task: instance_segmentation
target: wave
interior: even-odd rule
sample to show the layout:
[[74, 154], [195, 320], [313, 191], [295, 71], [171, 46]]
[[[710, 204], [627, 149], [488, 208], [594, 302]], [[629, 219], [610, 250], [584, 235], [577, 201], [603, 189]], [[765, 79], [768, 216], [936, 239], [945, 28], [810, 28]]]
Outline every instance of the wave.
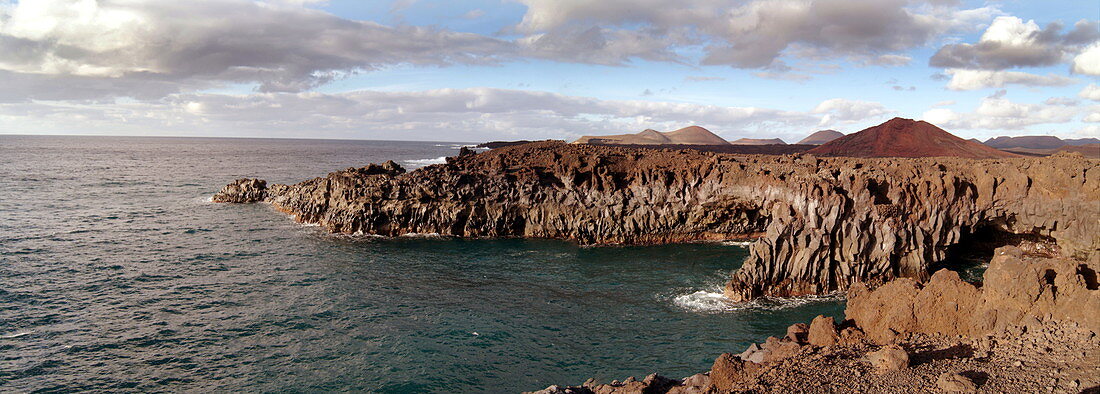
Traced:
[[416, 168], [439, 164], [446, 164], [446, 156], [442, 157], [425, 159], [415, 159], [403, 160], [402, 163], [406, 164], [407, 167]]
[[439, 238], [444, 237], [438, 233], [406, 233], [400, 235], [400, 237], [413, 238]]
[[435, 144], [434, 147], [448, 147], [454, 149], [460, 149], [464, 147], [471, 149], [490, 149], [488, 148], [479, 147], [477, 144]]
[[812, 295], [796, 297], [763, 297], [749, 302], [737, 303], [731, 301], [724, 296], [721, 288], [712, 288], [704, 290], [700, 290], [685, 294], [673, 296], [671, 300], [674, 305], [689, 312], [702, 313], [719, 313], [746, 310], [765, 310], [772, 311], [788, 309], [810, 304], [817, 303], [841, 301], [845, 299], [843, 293], [839, 292], [823, 295]]
[[13, 339], [25, 336], [31, 334], [31, 332], [27, 331], [29, 332], [22, 332], [11, 334], [4, 335], [0, 335], [0, 339]]
[[732, 241], [722, 241], [720, 245], [731, 246], [748, 247], [754, 243], [754, 241], [734, 241], [730, 240]]

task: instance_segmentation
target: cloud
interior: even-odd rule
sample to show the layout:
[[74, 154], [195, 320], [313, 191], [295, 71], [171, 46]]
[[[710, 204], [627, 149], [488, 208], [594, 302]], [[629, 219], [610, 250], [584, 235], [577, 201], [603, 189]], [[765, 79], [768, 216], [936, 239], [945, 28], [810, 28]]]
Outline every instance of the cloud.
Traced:
[[734, 107], [650, 101], [604, 100], [542, 92], [485, 88], [472, 88], [405, 92], [361, 91], [333, 94], [314, 93], [259, 93], [244, 95], [208, 94], [176, 94], [150, 101], [0, 103], [0, 118], [26, 132], [60, 130], [107, 131], [116, 132], [130, 130], [140, 133], [156, 130], [168, 133], [219, 135], [288, 136], [354, 138], [461, 140], [472, 141], [499, 138], [573, 138], [585, 134], [607, 134], [637, 131], [647, 128], [674, 129], [697, 123], [716, 132], [735, 133], [740, 136], [800, 136], [819, 120], [815, 114], [751, 107]]
[[474, 19], [478, 19], [482, 17], [486, 14], [483, 10], [479, 9], [475, 9], [467, 12], [468, 13], [463, 14], [462, 18], [467, 19], [473, 20]]
[[818, 114], [824, 114], [817, 126], [823, 127], [838, 124], [867, 123], [868, 120], [880, 118], [886, 115], [895, 112], [886, 108], [880, 103], [856, 100], [851, 100], [839, 98], [835, 98], [826, 100], [818, 104], [812, 112]]
[[669, 48], [672, 44], [670, 39], [653, 36], [644, 32], [625, 30], [611, 30], [593, 26], [584, 30], [559, 30], [527, 36], [516, 41], [521, 48], [521, 53], [526, 56], [558, 61], [617, 66], [626, 64], [630, 60], [636, 58], [654, 61], [681, 61], [680, 57]]
[[1093, 112], [1088, 113], [1082, 120], [1083, 122], [1094, 123], [1100, 123], [1100, 110], [1093, 110]]
[[718, 81], [723, 81], [727, 78], [712, 76], [688, 76], [683, 79], [687, 82], [697, 82]]
[[1087, 138], [1088, 137], [1100, 137], [1100, 125], [1087, 125], [1075, 131], [1075, 136]]
[[1021, 72], [1007, 71], [949, 69], [945, 72], [952, 77], [947, 85], [949, 90], [974, 90], [988, 88], [1000, 88], [1012, 84], [1030, 86], [1064, 86], [1074, 84], [1076, 80], [1063, 76], [1051, 74], [1045, 76]]
[[926, 111], [923, 115], [923, 119], [946, 129], [1020, 130], [1030, 126], [1041, 124], [1052, 124], [1069, 122], [1080, 112], [1080, 108], [1057, 105], [1016, 103], [1002, 97], [991, 96], [982, 100], [974, 112], [968, 113], [962, 113], [946, 108], [936, 108]]
[[929, 64], [934, 67], [992, 70], [1002, 70], [1011, 68], [1048, 66], [1064, 62], [1067, 54], [1076, 52], [1082, 45], [1100, 39], [1097, 22], [1085, 20], [1077, 22], [1072, 30], [1065, 34], [1061, 33], [1062, 26], [1058, 23], [1050, 23], [1043, 30], [1032, 20], [1025, 22], [1020, 18], [1012, 16], [1002, 16], [996, 18], [975, 44], [962, 43], [945, 45], [929, 59]]
[[864, 59], [863, 64], [892, 65], [907, 64], [910, 59], [899, 52], [924, 45], [938, 35], [948, 31], [971, 28], [977, 20], [986, 20], [998, 11], [992, 8], [962, 10], [943, 8], [941, 4], [928, 6], [903, 0], [755, 0], [741, 3], [713, 0], [684, 0], [673, 3], [661, 0], [613, 0], [593, 1], [515, 0], [529, 7], [522, 20], [513, 30], [527, 36], [526, 42], [557, 36], [583, 39], [557, 41], [548, 56], [563, 56], [566, 60], [596, 58], [607, 64], [623, 63], [633, 57], [648, 59], [671, 59], [670, 55], [683, 47], [702, 46], [705, 53], [700, 63], [707, 65], [727, 65], [739, 68], [765, 68], [774, 66], [782, 56], [791, 56]]
[[1095, 101], [1100, 101], [1100, 86], [1093, 84], [1089, 84], [1082, 89], [1078, 94], [1079, 97]]
[[881, 55], [874, 58], [867, 62], [866, 64], [884, 66], [904, 66], [909, 64], [912, 60], [911, 56], [891, 54], [887, 54], [885, 55]]
[[1096, 42], [1088, 47], [1074, 58], [1072, 63], [1071, 72], [1081, 74], [1100, 76], [1100, 42]]
[[390, 27], [370, 22], [354, 21], [286, 2], [265, 3], [242, 0], [207, 0], [182, 2], [141, 0], [118, 2], [83, 0], [18, 1], [14, 6], [0, 7], [0, 71], [22, 74], [36, 74], [68, 81], [95, 78], [109, 80], [147, 80], [196, 85], [212, 82], [237, 83], [260, 83], [260, 91], [302, 91], [351, 73], [399, 64], [434, 66], [492, 63], [514, 51], [513, 43], [474, 34], [448, 32], [431, 28], [408, 26]]
[[1079, 103], [1079, 101], [1075, 99], [1066, 97], [1051, 97], [1044, 101], [1044, 104], [1050, 105], [1071, 106], [1077, 106]]

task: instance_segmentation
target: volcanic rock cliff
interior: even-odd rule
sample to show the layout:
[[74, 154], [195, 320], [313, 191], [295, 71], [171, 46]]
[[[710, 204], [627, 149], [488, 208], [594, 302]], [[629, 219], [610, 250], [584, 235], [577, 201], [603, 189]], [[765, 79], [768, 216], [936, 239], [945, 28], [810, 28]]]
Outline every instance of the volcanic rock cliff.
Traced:
[[979, 234], [992, 233], [997, 244], [1022, 243], [1038, 252], [1083, 258], [1100, 255], [1100, 162], [1065, 153], [1051, 157], [978, 160], [951, 158], [893, 159], [821, 158], [810, 155], [772, 156], [731, 155], [687, 150], [656, 150], [541, 142], [452, 157], [448, 162], [407, 173], [393, 162], [344, 170], [294, 185], [268, 185], [250, 179], [226, 186], [213, 200], [233, 202], [266, 201], [300, 221], [318, 224], [333, 232], [394, 236], [411, 233], [433, 233], [465, 237], [527, 237], [568, 239], [584, 244], [645, 244], [759, 237], [750, 248], [750, 256], [725, 289], [732, 300], [831, 292], [845, 289], [857, 281], [876, 283], [901, 276], [927, 280], [930, 268], [945, 260], [953, 246], [969, 246]]
[[837, 324], [832, 317], [819, 316], [808, 323], [796, 323], [788, 328], [784, 337], [770, 337], [738, 354], [727, 352], [718, 356], [709, 371], [681, 379], [668, 379], [654, 373], [641, 381], [633, 378], [601, 384], [592, 379], [577, 387], [552, 386], [535, 394], [658, 393], [686, 393], [900, 392], [1096, 392], [1100, 387], [1100, 313], [1100, 291], [1097, 286], [1097, 261], [1083, 262], [1071, 259], [1034, 257], [1016, 247], [998, 248], [980, 286], [962, 281], [957, 273], [943, 268], [924, 285], [907, 278], [897, 279], [873, 291], [856, 284], [849, 293], [845, 320]]

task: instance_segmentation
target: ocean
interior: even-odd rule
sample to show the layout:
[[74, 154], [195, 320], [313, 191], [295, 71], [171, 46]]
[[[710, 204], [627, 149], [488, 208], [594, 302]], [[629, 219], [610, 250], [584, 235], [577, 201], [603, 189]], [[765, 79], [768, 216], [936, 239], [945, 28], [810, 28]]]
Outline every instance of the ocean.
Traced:
[[462, 143], [417, 142], [128, 137], [0, 136], [0, 392], [143, 391], [354, 392], [512, 392], [540, 389], [552, 384], [578, 384], [591, 377], [607, 381], [657, 372], [676, 379], [707, 370], [721, 352], [735, 352], [819, 314], [842, 317], [842, 299], [765, 300], [748, 305], [728, 305], [719, 296], [721, 284], [747, 257], [742, 244], [692, 244], [637, 247], [582, 247], [564, 241], [511, 239], [473, 240], [433, 237], [354, 237], [328, 234], [316, 227], [303, 226], [264, 204], [234, 205], [209, 203], [209, 197], [232, 179], [255, 176], [276, 183], [295, 183], [339, 169], [392, 159], [409, 169], [442, 162], [442, 157], [455, 154]]

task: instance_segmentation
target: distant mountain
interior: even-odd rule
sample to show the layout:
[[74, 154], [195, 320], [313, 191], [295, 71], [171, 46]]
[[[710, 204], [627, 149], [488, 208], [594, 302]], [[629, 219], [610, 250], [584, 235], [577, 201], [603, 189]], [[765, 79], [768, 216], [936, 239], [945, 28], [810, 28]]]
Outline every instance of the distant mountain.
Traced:
[[846, 134], [833, 130], [820, 130], [806, 137], [796, 144], [817, 145], [821, 145], [844, 136]]
[[1018, 155], [998, 150], [988, 146], [959, 138], [927, 122], [900, 118], [894, 118], [882, 124], [839, 138], [808, 151], [809, 153], [827, 156], [872, 157], [925, 157], [948, 156], [971, 158], [995, 158], [1018, 157]]
[[1084, 156], [1090, 158], [1100, 158], [1100, 143], [1090, 143], [1092, 144], [1069, 145], [1064, 146], [1057, 149], [1057, 151], [1063, 151], [1076, 152], [1080, 153]]
[[1085, 145], [1100, 144], [1100, 139], [1096, 138], [1083, 138], [1079, 139], [1062, 139], [1067, 145], [1078, 146]]
[[1000, 137], [992, 138], [984, 142], [985, 145], [999, 149], [1023, 148], [1034, 149], [1054, 149], [1066, 145], [1066, 142], [1055, 136], [1026, 136], [1012, 137], [1002, 136]]
[[634, 134], [607, 135], [601, 136], [584, 136], [573, 142], [580, 143], [612, 145], [729, 145], [728, 141], [699, 126], [690, 126], [678, 130], [667, 132], [661, 132], [650, 129]]
[[786, 143], [780, 139], [776, 138], [768, 139], [760, 139], [743, 138], [736, 140], [729, 143], [733, 145], [786, 145]]

